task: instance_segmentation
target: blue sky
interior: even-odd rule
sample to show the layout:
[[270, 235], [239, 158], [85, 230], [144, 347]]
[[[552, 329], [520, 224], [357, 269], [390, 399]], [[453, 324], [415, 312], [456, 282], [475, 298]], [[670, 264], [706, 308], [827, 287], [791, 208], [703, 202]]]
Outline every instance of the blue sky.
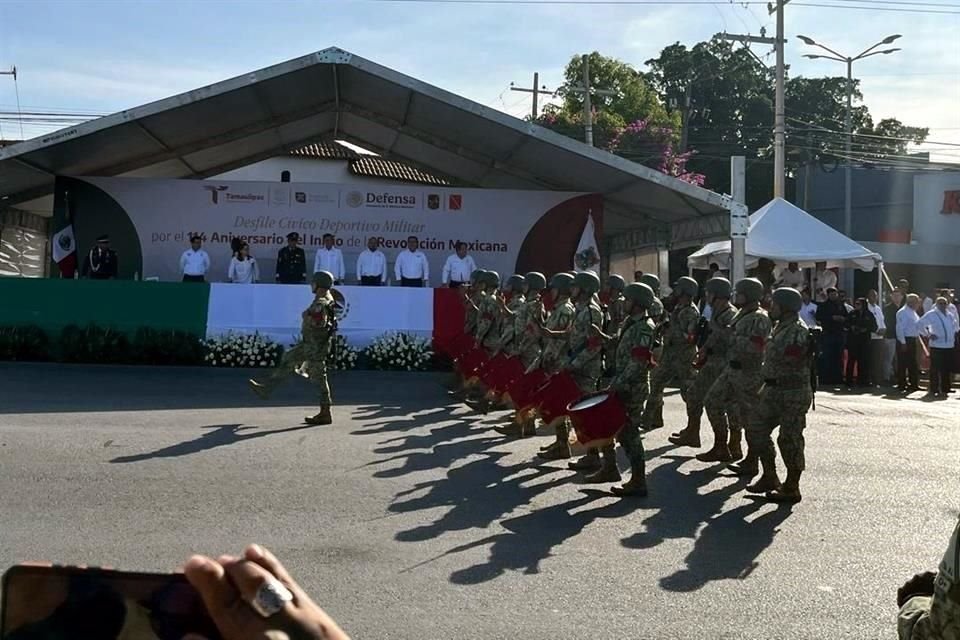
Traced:
[[[510, 81], [529, 85], [535, 70], [551, 89], [561, 81], [562, 69], [573, 55], [594, 49], [640, 66], [665, 46], [678, 41], [690, 45], [721, 31], [758, 34], [764, 25], [771, 36], [774, 25], [762, 4], [684, 5], [465, 5], [363, 0], [305, 0], [233, 2], [210, 0], [204, 2], [127, 0], [99, 1], [0, 1], [0, 68], [18, 65], [21, 107], [111, 113], [334, 45], [495, 108], [520, 116], [529, 112], [529, 95], [507, 91]], [[876, 117], [896, 116], [906, 123], [931, 126], [930, 140], [960, 142], [960, 0], [927, 0], [954, 14], [903, 13], [787, 5], [787, 61], [794, 75], [843, 75], [842, 64], [801, 58], [811, 50], [793, 37], [802, 33], [853, 55], [888, 34], [901, 33], [901, 53], [859, 61], [854, 73], [862, 79], [867, 103]], [[0, 111], [13, 111], [17, 102], [12, 80], [0, 76]], [[19, 137], [19, 127], [3, 120], [3, 136]], [[939, 158], [960, 160], [960, 147], [946, 148]], [[848, 6], [863, 6], [864, 0], [815, 0]], [[27, 138], [42, 131], [27, 127]], [[754, 47], [763, 56], [769, 48]]]

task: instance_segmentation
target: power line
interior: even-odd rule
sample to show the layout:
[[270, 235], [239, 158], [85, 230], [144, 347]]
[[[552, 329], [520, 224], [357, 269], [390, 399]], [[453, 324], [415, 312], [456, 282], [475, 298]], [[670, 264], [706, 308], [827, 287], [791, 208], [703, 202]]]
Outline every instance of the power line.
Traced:
[[[694, 5], [728, 5], [732, 3], [715, 0], [540, 0], [365, 0], [369, 2], [424, 4], [474, 5], [533, 6], [541, 5], [545, 6], [568, 5], [593, 6]], [[791, 6], [844, 9], [951, 15], [960, 15], [960, 5], [925, 3], [906, 3], [899, 0], [860, 0], [865, 4], [851, 5], [804, 2], [793, 2]], [[761, 0], [745, 0], [736, 4], [745, 5], [763, 5], [768, 3]], [[957, 7], [957, 11], [915, 8], [930, 5], [950, 8]], [[832, 0], [836, 2], [849, 2], [852, 0]], [[886, 6], [877, 3], [882, 1], [890, 3]]]

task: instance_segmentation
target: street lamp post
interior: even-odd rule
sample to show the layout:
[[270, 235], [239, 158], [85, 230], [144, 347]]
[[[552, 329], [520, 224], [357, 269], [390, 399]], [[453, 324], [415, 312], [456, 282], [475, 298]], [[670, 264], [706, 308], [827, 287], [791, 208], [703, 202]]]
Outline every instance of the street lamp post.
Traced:
[[[826, 46], [815, 41], [811, 38], [801, 35], [796, 36], [806, 44], [819, 47], [832, 55], [814, 54], [805, 54], [804, 57], [811, 59], [826, 59], [846, 63], [847, 78], [846, 89], [846, 108], [844, 124], [845, 142], [845, 187], [844, 210], [844, 234], [853, 240], [852, 229], [852, 165], [851, 160], [853, 83], [852, 68], [854, 62], [875, 55], [888, 55], [901, 49], [894, 48], [876, 51], [877, 47], [890, 44], [902, 36], [894, 33], [873, 45], [856, 56], [845, 56]], [[847, 276], [846, 288], [852, 291], [852, 276]]]

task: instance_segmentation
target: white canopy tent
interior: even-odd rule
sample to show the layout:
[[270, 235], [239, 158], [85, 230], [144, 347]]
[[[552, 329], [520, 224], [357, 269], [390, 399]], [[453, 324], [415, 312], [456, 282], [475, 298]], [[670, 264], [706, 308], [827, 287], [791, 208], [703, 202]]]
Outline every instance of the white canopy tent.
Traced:
[[[870, 272], [882, 264], [882, 258], [784, 199], [776, 198], [750, 216], [749, 232], [746, 242], [746, 268], [754, 268], [762, 257], [769, 260], [781, 268], [792, 262], [797, 262], [800, 268], [813, 268], [817, 262], [826, 262], [828, 268], [855, 268]], [[693, 269], [708, 269], [711, 263], [716, 263], [722, 268], [729, 268], [731, 249], [731, 242], [727, 240], [708, 244], [688, 257], [688, 268]]]

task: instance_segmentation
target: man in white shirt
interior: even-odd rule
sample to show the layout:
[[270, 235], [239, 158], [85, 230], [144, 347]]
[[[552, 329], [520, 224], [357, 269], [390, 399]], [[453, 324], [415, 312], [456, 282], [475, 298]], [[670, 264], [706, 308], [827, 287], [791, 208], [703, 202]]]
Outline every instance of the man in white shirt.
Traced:
[[884, 368], [884, 337], [886, 330], [883, 308], [879, 303], [879, 296], [876, 290], [870, 289], [867, 294], [867, 309], [875, 318], [877, 325], [877, 331], [871, 334], [869, 346], [870, 369], [869, 378], [871, 386], [881, 386], [884, 382], [883, 372]]
[[798, 263], [794, 262], [790, 262], [785, 270], [781, 271], [779, 282], [776, 286], [780, 286], [793, 288], [799, 291], [803, 289], [805, 279], [803, 271], [798, 268]]
[[406, 287], [420, 287], [429, 286], [429, 266], [425, 254], [419, 250], [419, 242], [415, 236], [410, 236], [407, 240], [407, 249], [398, 254], [395, 265], [395, 276], [400, 285]]
[[911, 293], [906, 296], [906, 304], [896, 313], [897, 365], [898, 389], [903, 392], [914, 391], [919, 388], [919, 374], [917, 360], [917, 343], [919, 327], [919, 316], [916, 311], [920, 304], [919, 296]]
[[837, 275], [833, 271], [826, 268], [826, 262], [817, 262], [816, 267], [814, 284], [815, 298], [818, 303], [826, 300], [826, 292], [828, 288], [837, 288]]
[[206, 251], [202, 249], [202, 240], [201, 236], [195, 234], [190, 237], [191, 248], [185, 251], [182, 255], [180, 261], [180, 268], [183, 282], [204, 282], [211, 263], [209, 256]]
[[451, 288], [458, 288], [469, 283], [471, 274], [478, 269], [472, 256], [467, 255], [467, 244], [459, 240], [456, 244], [456, 253], [448, 257], [442, 271], [442, 284], [446, 285]]
[[802, 300], [802, 305], [799, 314], [801, 319], [809, 329], [817, 326], [816, 315], [818, 305], [811, 300], [810, 296], [809, 289], [805, 289], [801, 292]]
[[314, 272], [326, 271], [334, 275], [335, 280], [334, 284], [341, 284], [345, 276], [345, 267], [342, 253], [339, 248], [335, 248], [335, 238], [333, 234], [326, 233], [322, 239], [323, 243], [323, 247], [318, 250], [315, 257]]
[[930, 356], [930, 369], [929, 373], [930, 387], [927, 395], [935, 397], [944, 398], [951, 392], [952, 362], [956, 333], [960, 330], [955, 319], [947, 311], [947, 299], [941, 296], [935, 300], [935, 306], [920, 319], [919, 324], [921, 332], [929, 338]]
[[356, 270], [358, 281], [361, 286], [378, 286], [385, 285], [387, 281], [386, 269], [386, 258], [382, 251], [379, 250], [379, 239], [371, 236], [368, 240], [367, 244], [368, 250], [363, 252], [358, 256]]

